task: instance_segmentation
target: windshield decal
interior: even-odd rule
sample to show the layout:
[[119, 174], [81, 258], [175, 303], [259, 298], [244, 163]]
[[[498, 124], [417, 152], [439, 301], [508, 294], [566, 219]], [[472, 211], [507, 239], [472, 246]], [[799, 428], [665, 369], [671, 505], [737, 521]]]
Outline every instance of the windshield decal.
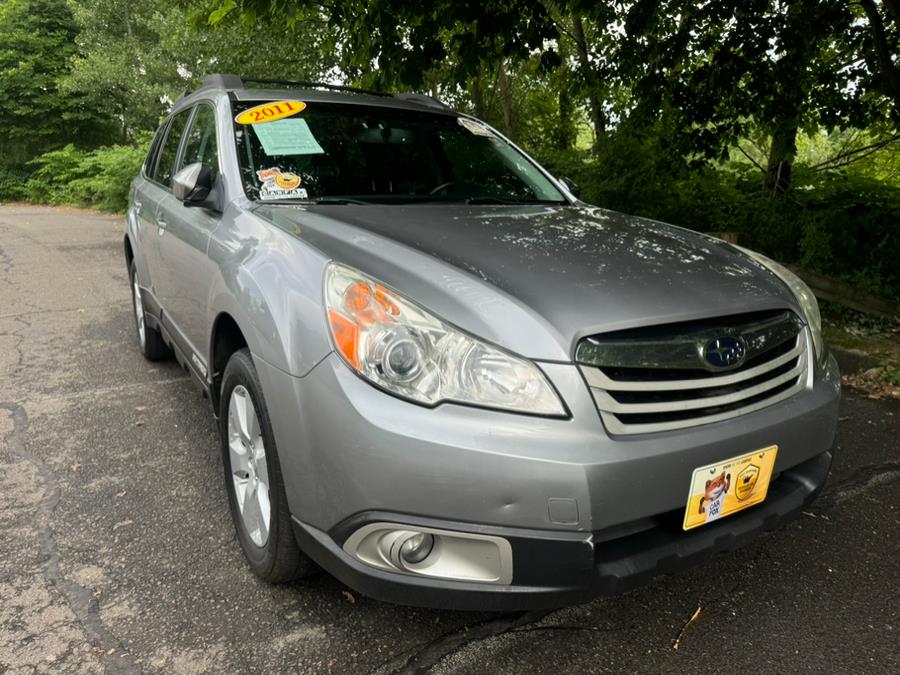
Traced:
[[306, 121], [298, 118], [280, 120], [269, 124], [259, 125], [254, 125], [253, 129], [265, 152], [269, 156], [302, 155], [324, 154], [324, 151], [313, 135]]
[[277, 167], [257, 170], [257, 176], [261, 183], [259, 194], [260, 200], [293, 198], [308, 199], [307, 189], [300, 187], [301, 181], [300, 176], [290, 172], [283, 171]]
[[290, 100], [267, 103], [250, 108], [239, 114], [235, 117], [235, 121], [239, 124], [244, 124], [253, 125], [271, 122], [292, 116], [302, 111], [306, 108], [306, 104], [302, 101]]
[[473, 134], [479, 136], [491, 138], [495, 138], [494, 133], [486, 126], [469, 118], [459, 117], [457, 120], [459, 124]]

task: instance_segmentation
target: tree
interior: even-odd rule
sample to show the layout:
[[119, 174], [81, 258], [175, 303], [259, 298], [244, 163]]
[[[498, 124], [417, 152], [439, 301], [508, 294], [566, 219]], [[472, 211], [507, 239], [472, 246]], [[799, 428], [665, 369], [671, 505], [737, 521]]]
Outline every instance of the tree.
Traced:
[[[597, 3], [586, 0], [488, 0], [476, 3], [448, 0], [419, 4], [393, 0], [333, 0], [325, 6], [305, 0], [209, 0], [213, 22], [237, 13], [249, 26], [261, 20], [301, 25], [312, 17], [325, 17], [339, 28], [343, 70], [351, 78], [376, 87], [420, 86], [433, 68], [440, 68], [450, 82], [467, 85], [476, 111], [485, 109], [487, 74], [495, 71], [504, 128], [515, 135], [517, 127], [509, 70], [536, 57], [570, 73], [580, 99], [586, 101], [597, 144], [613, 123], [635, 115], [646, 126], [670, 130], [672, 147], [696, 164], [723, 158], [739, 138], [761, 131], [770, 139], [762, 186], [773, 196], [790, 188], [798, 133], [823, 127], [828, 129], [884, 123], [889, 117], [886, 94], [900, 90], [900, 68], [895, 61], [898, 0], [883, 0], [889, 16], [883, 17], [873, 0], [861, 0], [861, 6], [841, 0], [720, 0], [698, 3], [694, 0], [627, 0], [617, 3]], [[565, 126], [567, 92], [558, 88], [562, 113], [560, 124]], [[863, 10], [871, 25], [871, 36], [861, 20]], [[664, 116], [670, 119], [658, 127], [655, 121]]]
[[546, 40], [552, 40], [557, 34], [546, 5], [538, 0], [484, 0], [480, 2], [460, 2], [456, 0], [438, 0], [426, 3], [411, 3], [404, 0], [335, 0], [326, 4], [307, 0], [206, 0], [210, 23], [216, 24], [235, 15], [248, 27], [272, 22], [301, 27], [309, 21], [320, 21], [324, 18], [335, 31], [340, 49], [341, 67], [348, 78], [371, 87], [382, 88], [402, 86], [416, 88], [424, 83], [430, 70], [443, 64], [452, 56], [452, 79], [459, 84], [476, 74], [485, 62], [499, 64], [501, 59], [526, 59], [534, 52], [544, 52]]
[[77, 25], [65, 0], [6, 0], [0, 7], [0, 72], [4, 81], [0, 91], [0, 116], [3, 120], [4, 133], [0, 137], [0, 163], [7, 165], [20, 165], [41, 152], [59, 147], [71, 142], [87, 145], [105, 136], [111, 125], [111, 114], [95, 97], [78, 90], [62, 92], [58, 85], [59, 79], [69, 71], [71, 59], [78, 53], [75, 43]]
[[686, 0], [639, 0], [631, 5], [625, 20], [626, 39], [621, 61], [633, 83], [633, 95], [646, 116], [671, 115], [675, 121], [675, 142], [679, 150], [703, 160], [721, 157], [742, 137], [761, 129], [771, 139], [763, 186], [774, 195], [789, 189], [798, 131], [846, 126], [865, 126], [886, 120], [890, 111], [884, 96], [873, 88], [870, 69], [858, 52], [862, 28], [845, 0], [728, 0], [700, 5]]
[[205, 75], [218, 72], [234, 73], [249, 77], [297, 79], [318, 79], [336, 63], [331, 32], [323, 21], [311, 19], [293, 29], [281, 21], [243, 27], [232, 16], [214, 29], [205, 21], [189, 21], [189, 15], [201, 6], [196, 3], [171, 4], [135, 3], [130, 0], [80, 0], [76, 15], [80, 30], [78, 38], [82, 54], [74, 62], [72, 72], [63, 79], [62, 86], [67, 91], [89, 88], [108, 102], [120, 124], [119, 137], [126, 142], [142, 131], [155, 129], [161, 117], [180, 94], [199, 85]]

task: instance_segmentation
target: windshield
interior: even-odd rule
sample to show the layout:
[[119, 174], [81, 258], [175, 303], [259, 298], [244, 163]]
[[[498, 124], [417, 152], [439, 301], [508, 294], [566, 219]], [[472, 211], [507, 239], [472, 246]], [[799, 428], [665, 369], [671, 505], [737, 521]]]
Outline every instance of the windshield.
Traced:
[[[533, 163], [481, 123], [452, 114], [440, 114], [352, 104], [255, 101], [234, 103], [236, 139], [242, 177], [248, 197], [261, 201], [308, 200], [325, 202], [402, 203], [433, 202], [494, 203], [569, 203]], [[282, 119], [254, 122], [270, 116]]]

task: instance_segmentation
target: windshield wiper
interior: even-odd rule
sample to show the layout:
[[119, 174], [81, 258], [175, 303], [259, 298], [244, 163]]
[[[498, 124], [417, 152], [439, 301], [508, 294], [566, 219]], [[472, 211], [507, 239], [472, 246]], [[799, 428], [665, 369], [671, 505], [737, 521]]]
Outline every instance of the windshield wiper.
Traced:
[[471, 205], [491, 205], [495, 204], [502, 205], [545, 205], [549, 204], [556, 205], [563, 205], [567, 203], [565, 202], [550, 200], [509, 200], [496, 197], [486, 196], [474, 197], [466, 199], [465, 203]]
[[371, 202], [345, 197], [323, 197], [309, 200], [309, 201], [315, 204], [323, 204], [327, 205], [338, 204], [369, 205], [371, 204]]
[[519, 204], [523, 203], [494, 197], [473, 197], [465, 200], [466, 204], [474, 205], [487, 204]]
[[358, 205], [370, 205], [371, 202], [350, 198], [340, 197], [322, 197], [313, 199], [291, 198], [256, 200], [260, 204], [285, 204], [308, 205], [345, 205], [349, 204]]

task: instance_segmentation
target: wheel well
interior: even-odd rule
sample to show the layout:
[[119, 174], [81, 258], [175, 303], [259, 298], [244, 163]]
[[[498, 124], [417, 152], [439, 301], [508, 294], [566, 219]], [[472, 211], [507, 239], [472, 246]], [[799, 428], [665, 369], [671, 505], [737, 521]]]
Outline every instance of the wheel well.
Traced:
[[125, 234], [124, 241], [124, 249], [127, 267], [130, 269], [134, 256], [133, 251], [129, 237]]
[[222, 374], [232, 354], [248, 345], [236, 321], [230, 315], [222, 313], [218, 316], [214, 324], [211, 343], [210, 366], [212, 385], [210, 394], [215, 413], [218, 414], [219, 402], [219, 396]]

